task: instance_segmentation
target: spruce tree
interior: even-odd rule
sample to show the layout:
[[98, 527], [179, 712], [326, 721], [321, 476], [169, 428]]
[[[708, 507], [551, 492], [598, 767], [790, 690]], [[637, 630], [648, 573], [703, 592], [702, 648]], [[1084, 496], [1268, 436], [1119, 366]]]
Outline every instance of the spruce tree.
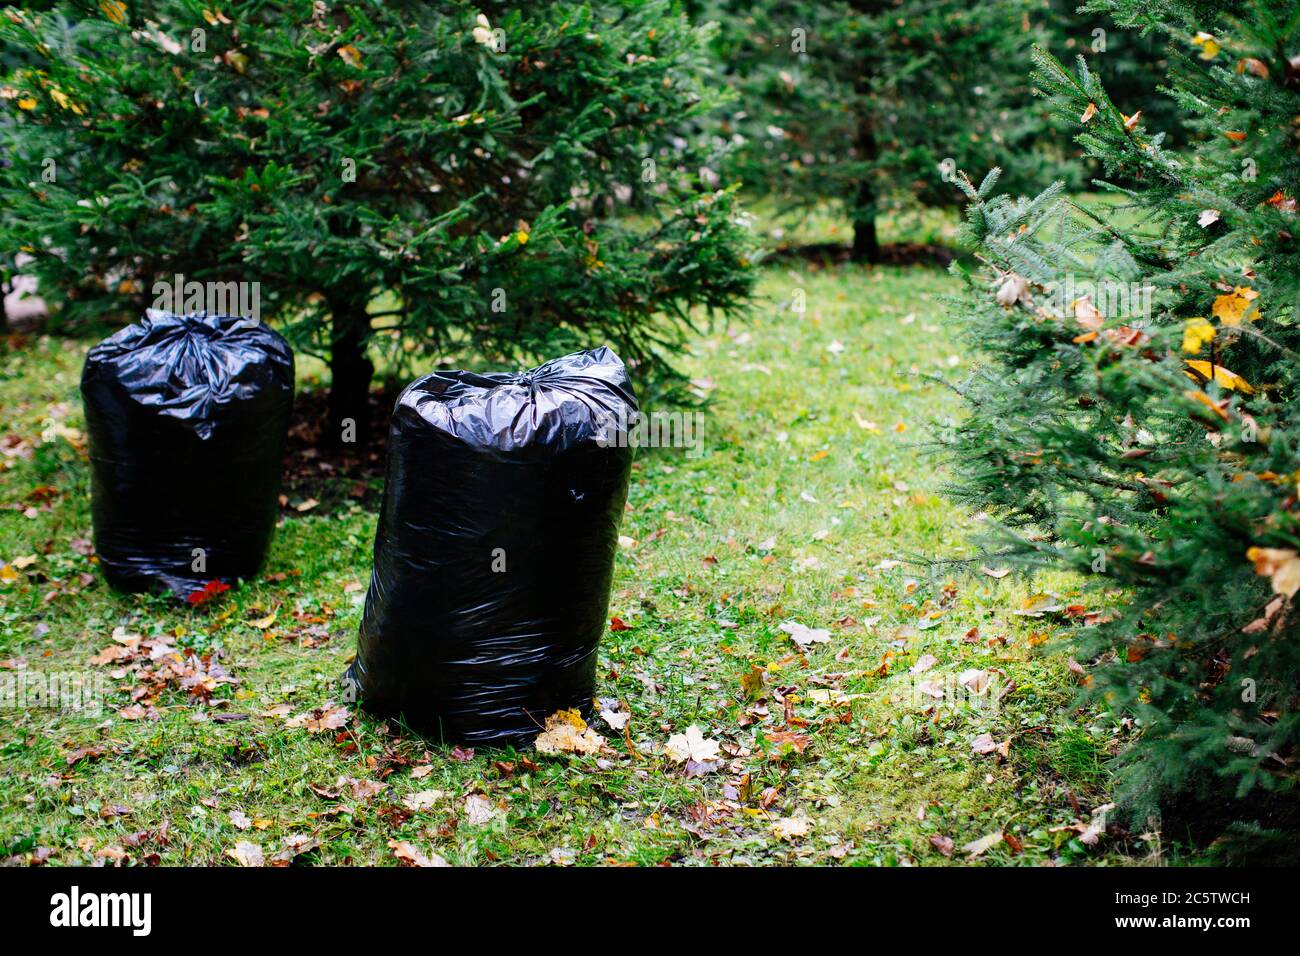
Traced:
[[1046, 50], [1036, 54], [1036, 83], [1111, 180], [1129, 183], [1092, 202], [1071, 203], [1057, 186], [1029, 200], [998, 195], [995, 175], [969, 191], [969, 236], [982, 260], [956, 310], [986, 360], [963, 386], [971, 415], [948, 435], [960, 498], [993, 518], [990, 544], [1005, 561], [1078, 571], [1086, 597], [1063, 627], [1088, 700], [1133, 729], [1120, 764], [1119, 797], [1142, 820], [1175, 795], [1209, 794], [1237, 801], [1256, 791], [1293, 789], [1300, 724], [1300, 617], [1294, 605], [1300, 586], [1300, 314], [1296, 207], [1300, 184], [1300, 5], [1293, 0], [1259, 0], [1229, 4], [1102, 0], [1091, 9], [1109, 12], [1122, 27], [1150, 31], [1169, 42], [1168, 94], [1184, 114], [1190, 142], [1174, 150], [1145, 119], [1156, 89], [1116, 102], [1084, 59], [1071, 70]]
[[468, 2], [245, 0], [212, 6], [195, 0], [104, 0], [100, 4], [56, 3], [42, 13], [9, 8], [0, 17], [0, 62], [12, 65], [3, 82], [0, 255], [29, 252], [41, 292], [64, 322], [135, 319], [178, 272], [193, 281], [260, 283], [261, 317], [281, 323], [298, 348], [330, 362], [332, 435], [346, 417], [361, 423], [377, 350], [396, 360], [477, 359], [500, 364], [608, 342], [640, 372], [668, 372], [673, 351], [702, 312], [734, 309], [749, 290], [748, 229], [702, 140], [679, 139], [680, 125], [717, 107], [719, 93], [704, 80], [708, 33], [692, 26], [669, 0], [474, 5]]
[[705, 14], [720, 19], [714, 47], [723, 76], [740, 94], [718, 119], [718, 134], [736, 146], [730, 166], [752, 191], [773, 197], [781, 210], [798, 214], [824, 199], [836, 203], [853, 223], [853, 255], [857, 261], [875, 261], [881, 256], [877, 220], [881, 213], [911, 203], [956, 205], [961, 195], [953, 186], [957, 168], [989, 170], [1008, 151], [1022, 155], [1015, 178], [1026, 187], [1040, 188], [1051, 180], [1064, 151], [1049, 144], [1039, 150], [1047, 112], [1031, 97], [1026, 77], [1032, 43], [1041, 37], [1041, 21], [1031, 0], [997, 0], [976, 4], [958, 0], [909, 0], [744, 2], [716, 0], [702, 4]]

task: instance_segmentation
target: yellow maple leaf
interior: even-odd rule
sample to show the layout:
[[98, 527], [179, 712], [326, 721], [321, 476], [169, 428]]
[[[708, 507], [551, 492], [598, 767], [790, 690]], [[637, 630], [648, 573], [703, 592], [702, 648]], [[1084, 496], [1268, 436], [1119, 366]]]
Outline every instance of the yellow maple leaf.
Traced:
[[1209, 362], [1200, 360], [1187, 360], [1187, 365], [1193, 370], [1187, 375], [1197, 381], [1208, 382], [1212, 379], [1223, 388], [1240, 391], [1246, 394], [1252, 394], [1255, 389], [1242, 377], [1220, 365], [1213, 365]]
[[26, 97], [18, 100], [17, 102], [20, 109], [29, 111], [35, 109], [37, 105], [37, 99], [30, 97]]
[[536, 738], [535, 747], [540, 753], [569, 753], [592, 754], [597, 753], [605, 743], [605, 738], [588, 727], [577, 709], [559, 710], [546, 718], [544, 731]]
[[1199, 352], [1203, 346], [1215, 338], [1216, 328], [1202, 317], [1194, 317], [1187, 320], [1185, 324], [1182, 345], [1182, 350], [1187, 353], [1194, 354]]
[[1257, 312], [1253, 311], [1247, 316], [1251, 301], [1258, 297], [1258, 291], [1248, 287], [1236, 287], [1233, 292], [1218, 296], [1215, 300], [1212, 311], [1214, 316], [1225, 326], [1238, 326], [1244, 317], [1253, 320], [1257, 317]]
[[363, 60], [360, 51], [353, 45], [349, 44], [339, 48], [337, 52], [340, 57], [350, 66], [357, 69], [361, 68]]

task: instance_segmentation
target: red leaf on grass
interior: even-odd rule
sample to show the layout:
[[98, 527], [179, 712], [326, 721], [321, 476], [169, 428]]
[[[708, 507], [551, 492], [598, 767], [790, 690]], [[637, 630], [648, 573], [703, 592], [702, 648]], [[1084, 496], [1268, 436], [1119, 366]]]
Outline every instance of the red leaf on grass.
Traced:
[[206, 583], [202, 589], [190, 593], [185, 600], [192, 605], [199, 606], [207, 604], [226, 591], [230, 590], [230, 585], [218, 580], [214, 580]]

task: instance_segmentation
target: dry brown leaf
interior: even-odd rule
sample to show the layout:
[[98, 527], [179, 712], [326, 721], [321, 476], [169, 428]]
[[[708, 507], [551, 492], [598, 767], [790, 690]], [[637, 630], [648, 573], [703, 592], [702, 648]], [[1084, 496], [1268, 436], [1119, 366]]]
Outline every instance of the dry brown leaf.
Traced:
[[416, 848], [409, 842], [390, 839], [387, 844], [393, 851], [395, 856], [405, 865], [417, 867], [445, 867], [449, 866], [446, 860], [436, 853], [432, 852], [426, 854]]
[[295, 716], [288, 721], [286, 726], [292, 728], [304, 728], [310, 733], [317, 733], [341, 728], [347, 724], [351, 715], [346, 707], [334, 705], [332, 701], [326, 701], [322, 706], [311, 711]]

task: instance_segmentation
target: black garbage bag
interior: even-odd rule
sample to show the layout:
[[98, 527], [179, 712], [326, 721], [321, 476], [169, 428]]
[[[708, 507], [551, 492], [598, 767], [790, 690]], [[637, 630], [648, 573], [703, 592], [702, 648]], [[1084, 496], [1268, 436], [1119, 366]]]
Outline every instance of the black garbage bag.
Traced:
[[478, 745], [524, 744], [535, 738], [548, 715], [569, 707], [590, 713], [598, 642], [604, 631], [620, 522], [626, 499], [633, 450], [619, 436], [636, 423], [637, 406], [623, 363], [609, 348], [570, 354], [523, 373], [438, 372], [415, 381], [398, 397], [390, 427], [386, 483], [374, 550], [374, 566], [359, 633], [358, 655], [343, 680], [369, 710], [404, 717], [412, 727], [445, 740]]
[[294, 391], [294, 363], [291, 349], [280, 335], [251, 319], [202, 313], [180, 316], [151, 309], [141, 321], [123, 329], [88, 351], [81, 382], [92, 469], [92, 506], [95, 546], [107, 579], [116, 588], [133, 592], [163, 586], [187, 598], [211, 582], [254, 576], [263, 561], [277, 516], [279, 480]]

